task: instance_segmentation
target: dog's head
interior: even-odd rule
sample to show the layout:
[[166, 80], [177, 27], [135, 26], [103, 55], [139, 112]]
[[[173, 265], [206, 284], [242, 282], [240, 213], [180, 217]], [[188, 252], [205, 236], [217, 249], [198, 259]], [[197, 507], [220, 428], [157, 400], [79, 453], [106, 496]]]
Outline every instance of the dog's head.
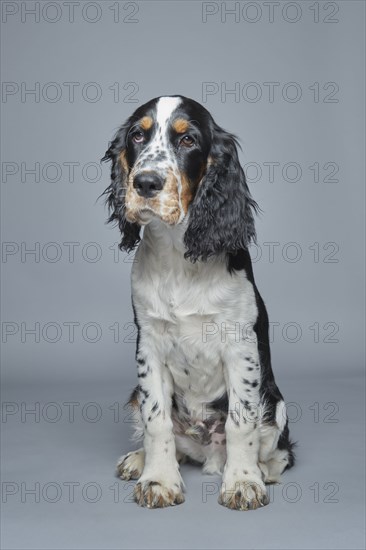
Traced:
[[154, 99], [138, 108], [118, 131], [103, 159], [112, 161], [111, 174], [112, 183], [106, 190], [108, 204], [111, 212], [109, 221], [117, 221], [122, 234], [121, 249], [132, 250], [140, 239], [140, 227], [157, 218], [167, 225], [178, 225], [187, 217], [187, 226], [184, 237], [188, 257], [192, 260], [204, 259], [221, 252], [233, 252], [245, 248], [255, 236], [253, 215], [256, 205], [250, 195], [238, 157], [236, 138], [218, 126], [205, 108], [193, 100], [180, 96], [167, 96]]

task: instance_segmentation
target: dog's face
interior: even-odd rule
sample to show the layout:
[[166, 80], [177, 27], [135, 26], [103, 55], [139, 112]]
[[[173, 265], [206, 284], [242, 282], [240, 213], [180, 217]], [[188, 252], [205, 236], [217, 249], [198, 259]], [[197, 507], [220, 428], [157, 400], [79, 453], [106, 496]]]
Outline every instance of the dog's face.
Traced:
[[106, 191], [111, 212], [110, 220], [117, 220], [122, 234], [121, 247], [128, 250], [133, 248], [139, 240], [140, 227], [155, 218], [168, 225], [178, 225], [188, 216], [188, 225], [184, 239], [187, 247], [187, 257], [196, 260], [224, 251], [235, 251], [246, 246], [254, 234], [254, 224], [251, 209], [256, 206], [249, 193], [243, 171], [239, 163], [235, 137], [218, 126], [205, 108], [193, 100], [180, 96], [164, 96], [152, 100], [138, 108], [118, 131], [103, 160], [112, 160], [112, 184]]
[[129, 120], [126, 139], [126, 148], [121, 152], [120, 161], [124, 167], [126, 174], [124, 185], [126, 190], [125, 201], [125, 213], [128, 221], [146, 225], [155, 215], [171, 226], [183, 220], [201, 179], [206, 170], [207, 160], [211, 142], [210, 115], [205, 109], [191, 100], [174, 97], [163, 97], [151, 101], [137, 110]]

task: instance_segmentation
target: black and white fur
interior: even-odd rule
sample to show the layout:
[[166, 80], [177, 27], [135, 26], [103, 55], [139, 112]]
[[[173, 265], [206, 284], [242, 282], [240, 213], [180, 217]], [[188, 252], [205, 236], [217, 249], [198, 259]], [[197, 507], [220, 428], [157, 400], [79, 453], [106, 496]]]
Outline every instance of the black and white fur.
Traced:
[[222, 486], [218, 502], [230, 508], [244, 510], [257, 508], [268, 503], [265, 484], [279, 481], [281, 473], [294, 464], [293, 445], [290, 441], [285, 403], [274, 379], [271, 364], [266, 308], [255, 284], [248, 247], [255, 234], [253, 214], [257, 206], [251, 197], [238, 158], [236, 138], [218, 126], [206, 109], [193, 100], [180, 96], [167, 96], [154, 99], [139, 108], [118, 131], [103, 160], [112, 161], [112, 182], [106, 191], [111, 214], [109, 220], [118, 222], [122, 235], [121, 249], [131, 250], [138, 244], [132, 270], [132, 299], [138, 334], [136, 358], [139, 383], [130, 397], [130, 405], [140, 412], [137, 434], [143, 441], [142, 448], [121, 457], [117, 465], [121, 479], [137, 479], [134, 494], [139, 505], [150, 507], [162, 507], [184, 502], [184, 488], [178, 464], [187, 457], [202, 464], [205, 473], [222, 472]]

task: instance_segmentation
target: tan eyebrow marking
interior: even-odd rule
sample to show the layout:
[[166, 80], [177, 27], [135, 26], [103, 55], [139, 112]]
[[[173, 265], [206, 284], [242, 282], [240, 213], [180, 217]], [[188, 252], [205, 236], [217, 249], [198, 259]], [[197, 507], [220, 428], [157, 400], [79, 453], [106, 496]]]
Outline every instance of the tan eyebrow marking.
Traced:
[[186, 120], [181, 118], [179, 118], [174, 121], [172, 126], [177, 133], [183, 133], [187, 131], [189, 127], [189, 121]]
[[142, 129], [144, 130], [148, 130], [152, 127], [153, 123], [153, 119], [149, 116], [144, 116], [140, 121], [139, 123]]

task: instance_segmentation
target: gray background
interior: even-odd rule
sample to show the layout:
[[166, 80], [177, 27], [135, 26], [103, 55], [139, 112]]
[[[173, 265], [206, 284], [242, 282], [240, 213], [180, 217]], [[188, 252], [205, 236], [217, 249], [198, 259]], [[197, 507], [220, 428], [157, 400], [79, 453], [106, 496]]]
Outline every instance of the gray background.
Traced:
[[[201, 2], [105, 2], [76, 4], [73, 23], [64, 2], [39, 2], [39, 20], [23, 11], [36, 7], [34, 2], [3, 2], [2, 7], [2, 257], [3, 288], [2, 297], [2, 547], [7, 549], [40, 548], [64, 549], [81, 548], [364, 548], [364, 476], [364, 292], [364, 1], [278, 3], [272, 21], [266, 2], [211, 2], [207, 9]], [[251, 190], [264, 212], [257, 220], [259, 249], [252, 249], [257, 283], [268, 307], [273, 329], [273, 361], [277, 380], [288, 404], [293, 437], [299, 441], [297, 466], [283, 476], [283, 484], [270, 489], [271, 505], [260, 511], [248, 513], [231, 512], [216, 504], [220, 478], [203, 476], [199, 469], [186, 465], [181, 470], [187, 486], [186, 503], [173, 509], [149, 511], [130, 503], [132, 486], [112, 477], [116, 457], [132, 448], [128, 440], [132, 419], [123, 405], [136, 380], [129, 278], [131, 259], [122, 253], [116, 256], [117, 229], [105, 226], [106, 210], [97, 197], [109, 183], [108, 166], [96, 167], [118, 125], [139, 105], [155, 96], [179, 93], [203, 102], [220, 124], [240, 137]], [[39, 163], [40, 178], [24, 171]], [[266, 163], [277, 162], [272, 182]], [[204, 9], [218, 10], [204, 21]], [[39, 85], [38, 96], [23, 93]], [[268, 82], [275, 82], [273, 98], [269, 96]], [[76, 163], [74, 177], [70, 177], [69, 163]], [[76, 484], [73, 499], [68, 490], [71, 482]], [[203, 94], [209, 81], [214, 94]], [[70, 82], [74, 83], [74, 98], [69, 98]], [[73, 339], [69, 331], [70, 323], [76, 323]], [[74, 258], [69, 257], [70, 243], [74, 242]], [[24, 251], [40, 247], [35, 256]], [[224, 12], [236, 6], [236, 16]], [[226, 93], [236, 87], [239, 97]], [[313, 175], [318, 162], [319, 182]], [[96, 89], [102, 94], [93, 101]]]

